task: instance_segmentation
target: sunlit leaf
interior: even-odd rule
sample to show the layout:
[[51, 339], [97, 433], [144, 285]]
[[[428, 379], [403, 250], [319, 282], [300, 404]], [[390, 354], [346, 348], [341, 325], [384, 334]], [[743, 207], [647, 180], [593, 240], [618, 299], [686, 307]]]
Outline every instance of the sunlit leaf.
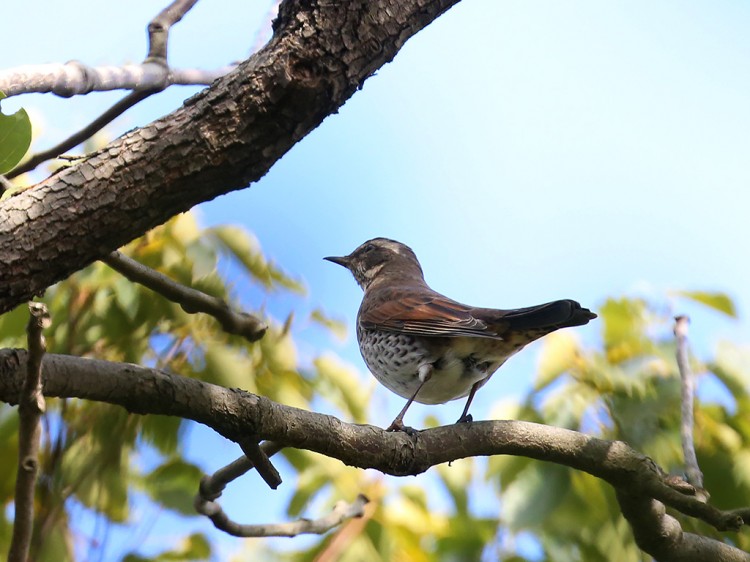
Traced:
[[726, 293], [718, 292], [696, 291], [675, 291], [674, 294], [701, 304], [720, 312], [730, 317], [737, 318], [736, 308], [733, 301]]
[[551, 334], [544, 338], [542, 349], [538, 362], [537, 374], [535, 382], [535, 388], [539, 390], [545, 387], [570, 368], [580, 352], [578, 339], [571, 331], [559, 331]]
[[355, 369], [349, 365], [344, 364], [341, 360], [330, 354], [325, 354], [315, 359], [314, 363], [317, 373], [315, 384], [317, 389], [323, 397], [331, 401], [348, 417], [358, 423], [365, 423], [368, 405], [371, 394], [363, 385]]
[[325, 314], [322, 309], [317, 308], [311, 313], [310, 317], [312, 321], [323, 326], [332, 332], [335, 336], [341, 340], [345, 340], [348, 334], [348, 328], [345, 322], [341, 320], [334, 319]]
[[644, 351], [648, 344], [648, 340], [645, 333], [646, 323], [645, 313], [646, 309], [643, 300], [623, 299], [608, 299], [600, 309], [600, 315], [604, 329], [604, 343], [608, 358], [613, 363], [619, 363], [628, 360]]
[[[24, 109], [20, 109], [11, 115], [6, 115], [0, 112], [0, 174], [4, 174], [13, 169], [21, 160], [31, 144], [31, 123], [27, 113]], [[0, 100], [7, 97], [0, 91]]]

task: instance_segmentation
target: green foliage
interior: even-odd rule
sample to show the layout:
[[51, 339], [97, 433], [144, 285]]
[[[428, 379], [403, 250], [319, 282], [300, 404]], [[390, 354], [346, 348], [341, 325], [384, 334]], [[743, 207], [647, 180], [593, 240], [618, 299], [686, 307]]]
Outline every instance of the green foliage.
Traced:
[[[131, 282], [101, 263], [96, 263], [48, 290], [45, 297], [54, 322], [47, 334], [48, 351], [156, 366], [206, 381], [260, 393], [280, 402], [309, 409], [317, 371], [302, 371], [290, 329], [291, 317], [283, 324], [255, 310], [270, 326], [267, 335], [255, 344], [222, 332], [214, 319], [204, 314], [192, 315], [153, 292]], [[192, 502], [202, 473], [183, 458], [182, 439], [187, 422], [174, 417], [131, 415], [121, 408], [94, 402], [49, 399], [38, 496], [41, 509], [36, 525], [56, 530], [46, 535], [32, 555], [38, 561], [73, 559], [73, 529], [67, 515], [73, 504], [87, 508], [109, 523], [127, 523], [132, 518], [131, 505], [134, 493], [145, 492], [157, 506], [184, 516], [195, 516]], [[266, 259], [252, 236], [236, 228], [224, 227], [201, 231], [191, 214], [183, 214], [126, 247], [125, 253], [175, 280], [221, 298], [237, 308], [243, 308], [230, 284], [218, 272], [221, 258], [240, 266], [235, 278], [255, 285], [266, 293], [301, 294], [303, 285]], [[319, 385], [331, 402], [339, 402], [349, 416], [365, 419], [363, 401], [349, 397], [357, 373], [340, 364], [330, 372], [331, 385]], [[25, 348], [25, 306], [0, 317], [0, 346]], [[0, 406], [0, 452], [6, 460], [17, 457], [17, 416], [15, 410], [5, 405]], [[191, 536], [180, 546], [163, 551], [156, 560], [206, 559], [210, 554], [205, 536]], [[348, 470], [331, 461], [322, 465], [318, 457], [306, 460], [324, 490], [335, 473]], [[16, 463], [0, 463], [0, 491], [4, 507], [12, 501]], [[349, 470], [349, 478], [340, 478], [343, 488], [356, 488], [357, 471]], [[162, 460], [147, 470], [138, 459], [145, 454]], [[9, 523], [1, 516], [0, 534]], [[7, 547], [7, 541], [0, 541], [0, 556]], [[138, 553], [130, 553], [126, 559], [137, 560]]]
[[[24, 109], [20, 109], [12, 115], [6, 115], [0, 112], [0, 174], [5, 174], [14, 168], [23, 157], [31, 143], [31, 123], [29, 117]], [[0, 100], [7, 97], [0, 91]]]
[[[680, 415], [680, 381], [676, 363], [672, 322], [663, 305], [638, 299], [620, 298], [607, 300], [598, 312], [603, 348], [584, 348], [574, 335], [564, 331], [545, 338], [535, 387], [516, 414], [520, 418], [567, 427], [608, 439], [622, 439], [669, 471], [680, 475], [684, 470], [679, 431]], [[533, 533], [541, 543], [546, 561], [648, 561], [635, 545], [630, 530], [620, 513], [613, 491], [607, 484], [586, 474], [524, 459], [499, 457], [490, 459], [487, 477], [498, 486], [503, 507], [501, 520], [508, 529]], [[692, 359], [699, 385], [712, 379], [725, 386], [734, 399], [734, 404], [696, 403], [696, 448], [712, 503], [724, 508], [734, 508], [750, 504], [750, 476], [746, 462], [750, 457], [750, 352], [733, 344], [723, 343], [705, 366]], [[734, 316], [734, 306], [724, 294], [681, 292], [680, 296]], [[726, 538], [693, 519], [677, 515], [686, 530], [718, 538]], [[738, 547], [748, 549], [750, 542], [745, 536], [732, 536]]]
[[694, 291], [676, 291], [675, 295], [691, 300], [711, 308], [724, 314], [732, 318], [737, 318], [736, 308], [729, 296], [724, 293], [716, 292]]
[[[610, 487], [588, 474], [519, 457], [495, 457], [488, 460], [466, 459], [438, 467], [415, 480], [401, 481], [349, 467], [323, 456], [300, 450], [283, 450], [284, 485], [294, 487], [285, 510], [290, 518], [320, 516], [341, 499], [351, 500], [360, 492], [372, 499], [364, 516], [312, 541], [291, 542], [279, 551], [273, 543], [237, 541], [237, 560], [252, 559], [298, 561], [465, 561], [483, 559], [526, 560], [514, 544], [520, 534], [536, 537], [546, 561], [646, 561], [635, 545]], [[293, 316], [280, 321], [254, 309], [270, 326], [267, 335], [255, 344], [222, 332], [215, 320], [202, 314], [192, 315], [150, 291], [132, 283], [102, 264], [95, 264], [50, 289], [44, 297], [55, 321], [48, 334], [49, 351], [157, 366], [182, 375], [261, 394], [282, 403], [308, 409], [333, 408], [344, 420], [368, 423], [372, 380], [365, 385], [353, 367], [326, 351], [302, 364], [294, 336]], [[683, 472], [679, 435], [679, 383], [671, 325], [663, 304], [622, 297], [606, 300], [600, 311], [601, 343], [582, 344], [579, 332], [567, 330], [545, 337], [533, 388], [520, 403], [498, 403], [497, 416], [552, 424], [611, 439], [623, 439], [673, 473]], [[132, 522], [135, 495], [179, 516], [194, 517], [192, 502], [202, 472], [183, 457], [183, 439], [188, 422], [176, 418], [134, 415], [104, 403], [49, 399], [38, 496], [38, 534], [34, 558], [40, 562], [76, 559], [72, 505], [85, 507], [107, 524]], [[252, 283], [262, 295], [275, 294], [297, 299], [304, 285], [264, 258], [254, 237], [232, 226], [200, 230], [191, 215], [186, 213], [127, 246], [126, 253], [170, 277], [240, 306], [234, 287], [218, 273], [229, 259], [234, 282]], [[704, 365], [693, 359], [695, 371], [731, 392], [733, 403], [699, 403], [696, 414], [696, 447], [712, 500], [720, 507], [750, 506], [750, 349], [723, 342]], [[192, 534], [146, 558], [136, 550], [124, 555], [123, 562], [214, 559], [213, 535]], [[0, 458], [17, 457], [17, 415], [11, 407], [0, 406]], [[1, 345], [24, 347], [25, 306], [0, 317]], [[0, 463], [0, 495], [6, 508], [12, 501], [16, 463]], [[681, 297], [733, 314], [734, 306], [721, 295], [688, 292]], [[316, 309], [309, 320], [342, 336], [342, 325]], [[714, 537], [718, 534], [691, 519], [681, 518], [684, 528]], [[0, 546], [5, 547], [10, 530], [6, 509], [0, 519]], [[733, 536], [740, 547], [750, 548], [750, 538]], [[482, 516], [477, 515], [477, 498], [484, 507]], [[145, 453], [153, 462], [141, 462]]]
[[209, 559], [212, 551], [210, 543], [204, 535], [195, 533], [185, 537], [176, 548], [164, 551], [154, 557], [146, 558], [133, 553], [126, 555], [121, 562], [187, 562], [205, 560]]

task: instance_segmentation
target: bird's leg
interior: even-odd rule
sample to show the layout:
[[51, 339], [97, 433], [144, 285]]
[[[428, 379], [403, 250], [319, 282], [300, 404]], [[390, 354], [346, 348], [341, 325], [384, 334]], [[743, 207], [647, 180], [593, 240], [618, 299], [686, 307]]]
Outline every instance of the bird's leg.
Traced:
[[468, 412], [470, 405], [479, 387], [483, 380], [474, 383], [471, 389], [465, 406], [461, 416], [456, 423], [469, 423], [473, 421], [473, 417], [470, 413], [469, 415]]
[[416, 430], [403, 424], [403, 418], [409, 407], [415, 399], [417, 395], [426, 382], [430, 379], [433, 371], [433, 364], [422, 364], [418, 370], [418, 376], [420, 383], [413, 395], [409, 398], [406, 404], [386, 430], [390, 432], [395, 431], [403, 431], [410, 435], [416, 434]]

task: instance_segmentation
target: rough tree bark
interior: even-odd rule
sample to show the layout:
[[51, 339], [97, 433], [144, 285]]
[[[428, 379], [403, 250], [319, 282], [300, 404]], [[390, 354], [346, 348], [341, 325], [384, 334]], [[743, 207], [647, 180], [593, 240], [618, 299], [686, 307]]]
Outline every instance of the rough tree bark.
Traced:
[[[320, 0], [283, 1], [270, 43], [234, 71], [187, 101], [180, 109], [149, 125], [126, 134], [103, 149], [31, 188], [0, 202], [0, 308], [1, 314], [157, 225], [203, 201], [242, 188], [262, 177], [285, 152], [345, 103], [379, 67], [393, 59], [405, 42], [459, 0], [351, 0], [345, 3]], [[622, 443], [601, 441], [575, 432], [522, 422], [484, 422], [432, 429], [415, 437], [385, 433], [378, 428], [345, 424], [335, 418], [282, 406], [261, 397], [135, 366], [56, 356], [45, 357], [44, 393], [50, 396], [72, 396], [118, 404], [133, 412], [176, 415], [203, 423], [236, 442], [250, 433], [283, 445], [313, 450], [355, 466], [370, 467], [392, 475], [417, 474], [436, 464], [472, 455], [519, 454], [583, 470], [610, 482], [617, 490], [620, 503], [641, 547], [663, 561], [750, 560], [750, 555], [713, 540], [683, 532], [674, 520], [664, 515], [664, 504], [710, 523], [718, 529], [737, 530], [750, 516], [745, 510], [723, 513], [671, 486], [654, 464]], [[17, 402], [26, 358], [24, 351], [4, 350], [0, 352], [0, 401]]]
[[271, 42], [227, 76], [185, 102], [181, 108], [143, 128], [133, 130], [82, 161], [0, 203], [0, 313], [10, 309], [173, 216], [202, 202], [244, 187], [262, 177], [283, 154], [342, 105], [380, 67], [391, 60], [407, 40], [459, 0], [356, 0], [335, 3], [314, 0], [282, 2]]

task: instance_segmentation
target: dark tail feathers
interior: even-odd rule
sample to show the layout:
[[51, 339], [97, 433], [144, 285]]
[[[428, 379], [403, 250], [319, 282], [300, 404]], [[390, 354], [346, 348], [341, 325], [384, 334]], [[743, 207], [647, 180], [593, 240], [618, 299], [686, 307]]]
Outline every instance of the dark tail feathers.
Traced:
[[511, 330], [531, 330], [549, 328], [553, 330], [566, 327], [578, 326], [587, 324], [591, 320], [598, 316], [574, 300], [566, 299], [551, 302], [536, 306], [507, 311], [502, 320], [509, 321]]

